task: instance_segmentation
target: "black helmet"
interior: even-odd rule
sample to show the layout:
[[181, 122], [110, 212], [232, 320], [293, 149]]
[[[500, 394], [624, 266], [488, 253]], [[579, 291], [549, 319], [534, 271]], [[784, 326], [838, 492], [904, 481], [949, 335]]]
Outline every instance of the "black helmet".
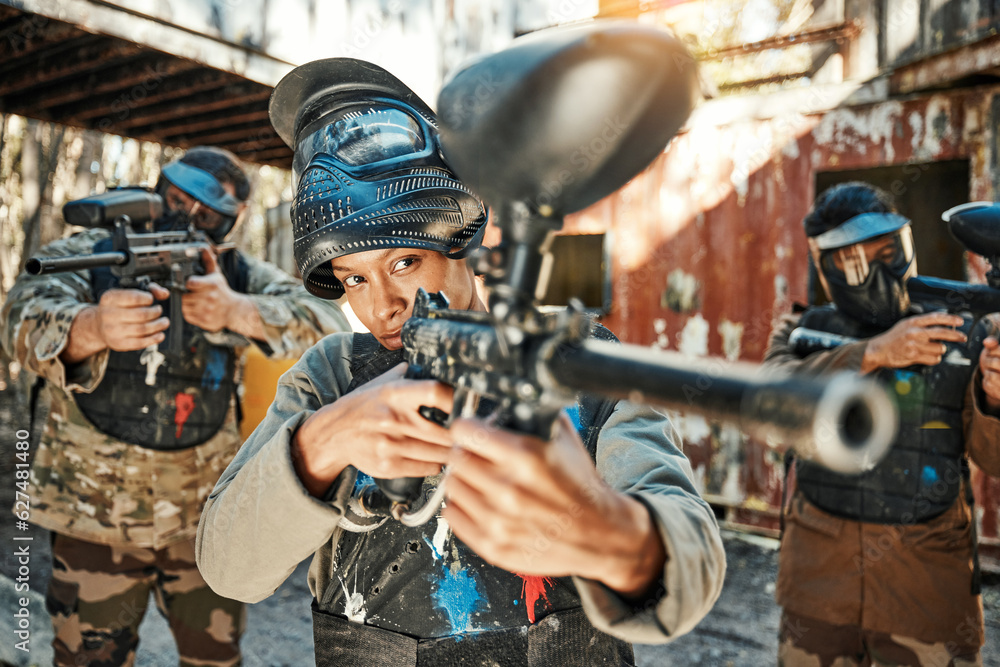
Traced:
[[[173, 185], [208, 208], [192, 216], [183, 211], [169, 211], [157, 227], [187, 226], [191, 222], [204, 231], [217, 243], [221, 243], [234, 227], [243, 209], [243, 205], [250, 193], [249, 181], [237, 157], [228, 151], [215, 147], [196, 147], [187, 151], [181, 159], [170, 163], [163, 167], [156, 189], [157, 193], [165, 197], [168, 185]], [[233, 184], [235, 196], [224, 190], [224, 184]]]
[[833, 187], [822, 194], [804, 221], [811, 254], [828, 295], [840, 311], [858, 321], [870, 326], [886, 329], [900, 319], [909, 309], [910, 302], [905, 280], [917, 274], [910, 220], [895, 212], [889, 194], [867, 183], [849, 182]]
[[294, 234], [294, 256], [306, 287], [313, 295], [335, 299], [343, 295], [343, 287], [330, 268], [330, 260], [348, 254], [381, 248], [408, 247], [436, 250], [456, 259], [465, 257], [481, 243], [487, 217], [481, 201], [454, 176], [441, 155], [434, 112], [401, 81], [373, 63], [347, 58], [336, 58], [311, 62], [294, 69], [277, 84], [270, 100], [269, 114], [276, 131], [294, 151], [293, 174], [297, 186], [291, 212]]

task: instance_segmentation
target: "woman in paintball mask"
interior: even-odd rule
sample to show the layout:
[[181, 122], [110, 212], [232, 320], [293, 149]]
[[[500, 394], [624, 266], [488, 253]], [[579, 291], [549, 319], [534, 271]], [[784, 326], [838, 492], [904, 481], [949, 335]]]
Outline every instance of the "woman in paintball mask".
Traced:
[[[310, 572], [317, 665], [487, 664], [633, 665], [631, 641], [663, 643], [689, 630], [711, 607], [723, 583], [724, 557], [712, 512], [690, 483], [690, 471], [667, 417], [653, 409], [624, 402], [580, 400], [549, 443], [512, 432], [481, 419], [459, 419], [448, 429], [421, 416], [422, 405], [452, 412], [453, 389], [435, 381], [403, 379], [401, 328], [412, 312], [417, 288], [446, 293], [454, 309], [483, 310], [472, 271], [461, 259], [480, 245], [487, 216], [481, 203], [452, 173], [442, 158], [433, 111], [400, 81], [372, 63], [335, 58], [300, 66], [278, 84], [271, 101], [272, 123], [295, 152], [295, 254], [306, 287], [319, 297], [345, 297], [372, 335], [332, 335], [308, 352], [280, 382], [272, 409], [219, 483], [203, 516], [198, 563], [215, 590], [238, 599], [257, 601], [271, 594], [303, 558], [314, 555]], [[371, 478], [427, 477], [422, 492], [428, 493], [447, 464], [446, 507], [421, 526], [408, 526], [364, 507]]]

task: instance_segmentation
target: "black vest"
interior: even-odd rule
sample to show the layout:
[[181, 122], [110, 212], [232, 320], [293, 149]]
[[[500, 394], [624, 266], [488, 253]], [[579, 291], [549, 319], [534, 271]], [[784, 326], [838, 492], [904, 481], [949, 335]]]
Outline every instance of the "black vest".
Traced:
[[[597, 665], [633, 665], [631, 645], [595, 630], [581, 610], [579, 597], [571, 578], [521, 577], [487, 563], [453, 535], [439, 516], [422, 526], [410, 528], [392, 519], [358, 532], [344, 532], [336, 546], [337, 578], [314, 604], [314, 629], [317, 665]], [[372, 335], [355, 334], [351, 368], [353, 378], [349, 392], [403, 361], [402, 350], [390, 351], [380, 346]], [[617, 402], [582, 395], [569, 411], [588, 450], [594, 457], [598, 435]], [[594, 337], [614, 340], [613, 334], [599, 326]], [[355, 492], [371, 481], [360, 473]], [[434, 479], [425, 481], [424, 498], [430, 493]], [[480, 404], [481, 413], [492, 407]], [[557, 535], [538, 539], [559, 539]]]
[[[900, 369], [881, 369], [873, 375], [887, 390], [899, 408], [900, 427], [889, 453], [875, 468], [859, 475], [843, 475], [803, 460], [795, 460], [797, 485], [808, 499], [824, 511], [841, 517], [875, 523], [913, 524], [927, 521], [948, 509], [957, 498], [968, 475], [962, 414], [966, 391], [981, 352], [983, 335], [979, 328], [971, 335], [973, 320], [966, 318], [961, 330], [970, 338], [965, 345], [946, 342], [947, 350], [941, 363], [935, 366], [916, 366]], [[807, 309], [798, 326], [858, 338], [869, 338], [881, 332], [865, 328], [840, 313], [832, 305]]]
[[[75, 401], [83, 414], [98, 430], [118, 440], [150, 449], [165, 451], [185, 449], [205, 442], [220, 430], [236, 390], [235, 380], [236, 356], [232, 348], [209, 343], [203, 330], [184, 322], [184, 352], [178, 359], [164, 354], [154, 373], [151, 367], [157, 362], [146, 351], [110, 352], [105, 376], [92, 393], [74, 393]], [[249, 268], [245, 259], [236, 251], [221, 253], [219, 260], [220, 267], [233, 291], [246, 293]], [[91, 270], [93, 295], [97, 301], [106, 290], [118, 287], [119, 281], [108, 266]], [[94, 253], [112, 250], [110, 237], [94, 245]], [[170, 299], [162, 303], [164, 313], [170, 313]], [[159, 346], [161, 355], [168, 345], [166, 338]]]

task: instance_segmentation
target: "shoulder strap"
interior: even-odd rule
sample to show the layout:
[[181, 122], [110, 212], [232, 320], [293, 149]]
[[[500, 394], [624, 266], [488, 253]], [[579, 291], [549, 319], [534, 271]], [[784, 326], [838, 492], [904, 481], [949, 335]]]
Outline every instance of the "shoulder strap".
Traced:
[[[592, 458], [596, 457], [597, 440], [603, 427], [617, 405], [618, 400], [585, 394], [581, 394], [578, 399], [580, 411], [580, 436]], [[610, 330], [596, 322], [591, 333], [591, 338], [603, 341], [620, 342]]]
[[239, 250], [235, 250], [219, 253], [219, 260], [220, 269], [225, 276], [231, 289], [238, 293], [245, 294], [247, 293], [249, 282], [249, 265], [244, 255]]
[[379, 376], [400, 363], [404, 362], [404, 354], [402, 349], [396, 350], [388, 350], [382, 346], [374, 335], [370, 334], [356, 333], [353, 338], [350, 368], [352, 375], [352, 379], [347, 391], [349, 392]]

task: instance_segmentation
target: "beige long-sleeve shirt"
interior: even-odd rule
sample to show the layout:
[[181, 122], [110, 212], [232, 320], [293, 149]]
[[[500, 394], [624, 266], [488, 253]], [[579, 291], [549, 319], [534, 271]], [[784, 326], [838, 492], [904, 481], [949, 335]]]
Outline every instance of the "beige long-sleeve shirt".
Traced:
[[[343, 474], [330, 503], [314, 499], [301, 484], [292, 465], [290, 445], [294, 432], [310, 414], [344, 394], [351, 380], [349, 365], [352, 343], [351, 335], [333, 335], [318, 343], [280, 381], [275, 400], [267, 415], [223, 475], [209, 499], [199, 529], [197, 552], [199, 569], [215, 591], [229, 597], [253, 603], [269, 596], [304, 558], [312, 557], [309, 579], [310, 591], [321, 600], [328, 586], [337, 585], [335, 549], [344, 529], [340, 525], [354, 481], [354, 474]], [[595, 627], [630, 642], [664, 643], [690, 630], [710, 610], [721, 590], [725, 568], [724, 553], [713, 512], [694, 490], [690, 465], [677, 445], [675, 433], [666, 415], [652, 408], [621, 401], [606, 423], [598, 440], [596, 466], [611, 487], [638, 497], [651, 509], [668, 557], [662, 574], [665, 594], [650, 608], [637, 611], [609, 589], [596, 582], [574, 578], [585, 610]]]

